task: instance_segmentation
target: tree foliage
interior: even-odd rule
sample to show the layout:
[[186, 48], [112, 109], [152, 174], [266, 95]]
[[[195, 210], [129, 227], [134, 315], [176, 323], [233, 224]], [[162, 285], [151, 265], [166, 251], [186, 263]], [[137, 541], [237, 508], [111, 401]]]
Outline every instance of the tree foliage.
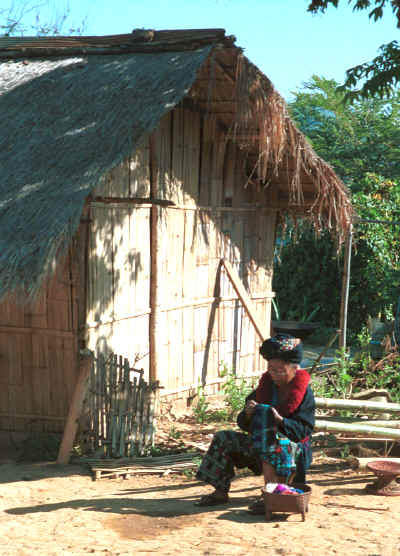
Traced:
[[305, 84], [303, 90], [295, 94], [295, 101], [290, 104], [291, 113], [301, 129], [309, 139], [317, 153], [330, 163], [341, 178], [354, 192], [360, 189], [362, 180], [367, 173], [372, 173], [400, 181], [400, 97], [398, 93], [388, 100], [369, 98], [351, 105], [344, 105], [343, 100], [344, 93], [338, 90], [336, 81], [312, 75], [311, 80]]
[[[343, 105], [343, 93], [337, 91], [336, 81], [314, 76], [305, 89], [297, 93], [290, 107], [291, 113], [300, 128], [308, 137], [317, 152], [333, 166], [335, 170], [350, 187], [354, 204], [358, 217], [354, 229], [354, 247], [352, 256], [348, 323], [354, 336], [361, 330], [369, 315], [390, 318], [400, 290], [400, 226], [367, 222], [363, 220], [400, 222], [400, 150], [399, 135], [400, 99], [398, 95], [389, 101], [366, 99], [351, 105]], [[317, 239], [307, 224], [302, 224], [297, 232], [291, 231], [292, 237], [286, 239], [279, 255], [280, 263], [276, 265], [274, 285], [282, 318], [298, 318], [315, 307], [320, 306], [316, 319], [331, 327], [338, 327], [343, 261], [342, 256], [337, 256], [335, 246], [328, 233]], [[292, 238], [297, 234], [298, 238], [296, 244]]]
[[79, 35], [83, 33], [86, 26], [86, 17], [78, 24], [72, 23], [70, 8], [68, 4], [53, 3], [52, 0], [43, 0], [37, 3], [37, 0], [15, 0], [10, 3], [8, 7], [0, 7], [0, 35], [7, 36], [19, 36], [28, 35], [32, 36], [59, 35], [63, 33], [71, 35], [74, 34]]
[[[381, 46], [378, 55], [371, 61], [352, 67], [346, 71], [346, 79], [340, 89], [344, 94], [345, 100], [351, 102], [373, 96], [388, 98], [392, 95], [400, 81], [400, 43], [394, 40]], [[348, 4], [352, 5], [354, 11], [369, 10], [369, 17], [376, 22], [383, 17], [385, 9], [390, 9], [395, 17], [397, 28], [400, 28], [400, 0], [348, 0]], [[330, 5], [337, 8], [340, 0], [311, 0], [307, 10], [313, 13], [325, 12]]]

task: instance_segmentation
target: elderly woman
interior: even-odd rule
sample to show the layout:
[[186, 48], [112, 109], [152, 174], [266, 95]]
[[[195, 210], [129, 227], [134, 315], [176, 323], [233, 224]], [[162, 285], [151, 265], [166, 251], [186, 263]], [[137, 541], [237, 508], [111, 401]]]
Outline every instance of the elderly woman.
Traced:
[[[245, 433], [228, 430], [219, 431], [214, 436], [210, 446], [202, 461], [197, 473], [197, 478], [213, 486], [215, 490], [211, 493], [202, 497], [198, 504], [202, 506], [211, 506], [229, 502], [228, 494], [235, 468], [249, 467], [255, 474], [263, 473], [265, 482], [304, 483], [306, 472], [311, 462], [311, 434], [314, 428], [315, 414], [315, 400], [309, 384], [310, 376], [305, 370], [298, 368], [302, 358], [302, 345], [300, 340], [289, 335], [281, 334], [265, 340], [260, 348], [260, 353], [268, 362], [268, 370], [261, 377], [257, 388], [247, 397], [245, 407], [238, 416], [237, 423]], [[264, 509], [257, 502], [248, 509], [257, 513]]]

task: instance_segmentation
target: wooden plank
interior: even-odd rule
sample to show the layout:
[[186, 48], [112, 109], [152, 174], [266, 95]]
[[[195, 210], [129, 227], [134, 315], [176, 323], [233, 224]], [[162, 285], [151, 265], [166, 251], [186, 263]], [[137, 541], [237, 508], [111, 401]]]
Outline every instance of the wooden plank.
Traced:
[[236, 166], [236, 146], [232, 141], [228, 141], [225, 151], [224, 155], [225, 159], [224, 164], [223, 185], [222, 200], [222, 204], [227, 206], [231, 206], [233, 202], [235, 182]]
[[0, 304], [0, 327], [3, 326], [24, 327], [24, 307], [17, 303], [16, 302], [14, 296], [8, 295]]
[[[48, 310], [47, 289], [45, 286], [40, 292], [34, 303], [28, 304], [24, 306], [24, 327], [27, 328], [35, 327], [45, 329], [48, 327], [47, 316]], [[61, 310], [64, 311], [67, 307], [63, 306]], [[69, 329], [68, 325], [66, 327], [64, 326], [61, 328]], [[50, 329], [54, 327], [50, 325]], [[59, 328], [58, 326], [53, 328]]]
[[201, 171], [200, 180], [199, 203], [200, 205], [205, 206], [210, 205], [211, 184], [213, 163], [213, 145], [215, 129], [215, 119], [206, 114], [203, 121], [203, 131], [201, 141], [202, 141], [201, 150], [201, 158], [200, 165]]
[[94, 191], [94, 196], [122, 197], [129, 196], [130, 160], [126, 158], [122, 163], [112, 169], [106, 174], [105, 179], [101, 180]]
[[234, 269], [230, 262], [223, 258], [222, 260], [223, 265], [232, 284], [244, 307], [260, 339], [263, 340], [267, 337], [255, 311], [250, 298], [239, 278], [238, 274]]
[[147, 137], [131, 157], [129, 165], [130, 172], [129, 181], [130, 179], [129, 190], [131, 196], [146, 197], [150, 196], [150, 166], [149, 141]]
[[[150, 140], [151, 148], [151, 157], [153, 165], [153, 178], [157, 183], [154, 191], [151, 192], [154, 198], [167, 200], [177, 202], [177, 200], [182, 198], [178, 195], [176, 190], [180, 188], [180, 182], [179, 180], [180, 172], [176, 176], [171, 167], [171, 151], [172, 147], [171, 140], [171, 130], [173, 125], [172, 121], [174, 117], [175, 111], [164, 115]], [[150, 190], [154, 189], [150, 183]]]
[[134, 233], [134, 222], [131, 208], [109, 210], [112, 214], [114, 223], [112, 240], [113, 260], [113, 271], [112, 275], [113, 279], [114, 304], [113, 317], [116, 320], [130, 315], [137, 309], [134, 307], [135, 295], [135, 273], [138, 256], [135, 248], [138, 241]]
[[183, 143], [184, 147], [183, 156], [183, 194], [184, 204], [192, 205], [198, 202], [199, 177], [200, 163], [200, 126], [201, 118], [200, 113], [185, 109], [183, 112], [184, 122], [183, 130], [184, 134], [184, 138]]
[[81, 361], [78, 379], [71, 402], [64, 430], [62, 441], [59, 450], [57, 461], [58, 464], [65, 464], [69, 462], [70, 457], [74, 441], [78, 426], [78, 420], [82, 410], [83, 401], [86, 393], [92, 361], [92, 353], [85, 353]]
[[184, 184], [184, 154], [185, 150], [184, 141], [184, 111], [182, 107], [178, 106], [171, 114], [172, 120], [172, 156], [171, 179], [171, 183], [169, 193], [170, 200], [178, 204], [184, 204], [185, 201], [183, 192]]
[[212, 172], [210, 183], [210, 196], [209, 201], [211, 206], [217, 206], [222, 205], [223, 176], [226, 142], [226, 137], [224, 132], [216, 127], [213, 145]]
[[195, 231], [194, 227], [195, 223], [195, 212], [191, 211], [185, 211], [184, 216], [183, 247], [183, 258], [182, 279], [183, 283], [182, 288], [182, 297], [185, 299], [193, 297], [193, 294], [198, 297], [193, 290], [194, 279], [196, 268], [196, 252], [194, 243]]
[[104, 319], [110, 319], [114, 311], [113, 302], [113, 234], [112, 209], [108, 208], [92, 208], [92, 221], [88, 259], [88, 320], [94, 322]]
[[58, 330], [42, 328], [33, 328], [12, 326], [8, 326], [2, 325], [0, 328], [0, 334], [6, 334], [10, 337], [15, 334], [28, 335], [35, 333], [42, 335], [57, 337], [62, 338], [74, 338], [74, 332], [69, 330]]
[[145, 241], [144, 238], [150, 238], [150, 208], [138, 208], [132, 211], [131, 230], [131, 254], [132, 260], [131, 264], [132, 278], [132, 283], [134, 283], [134, 300], [135, 312], [149, 308], [150, 284], [150, 267], [151, 263], [150, 248], [150, 241]]

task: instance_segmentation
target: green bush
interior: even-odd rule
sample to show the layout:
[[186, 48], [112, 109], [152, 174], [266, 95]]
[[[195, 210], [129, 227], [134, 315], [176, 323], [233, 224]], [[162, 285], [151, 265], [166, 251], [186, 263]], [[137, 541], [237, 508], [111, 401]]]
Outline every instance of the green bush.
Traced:
[[204, 389], [200, 384], [197, 389], [197, 401], [193, 408], [193, 412], [198, 423], [202, 424], [208, 420], [208, 416], [209, 404], [204, 393]]
[[246, 398], [252, 390], [254, 386], [254, 380], [250, 385], [244, 377], [238, 377], [233, 372], [228, 370], [226, 366], [223, 366], [219, 376], [226, 378], [226, 380], [222, 387], [225, 402], [228, 408], [228, 418], [233, 419], [244, 407]]
[[59, 449], [61, 441], [60, 435], [45, 433], [34, 432], [29, 434], [29, 435], [18, 447], [20, 451], [18, 456], [19, 461], [28, 461], [32, 462], [43, 461], [53, 461], [57, 459]]

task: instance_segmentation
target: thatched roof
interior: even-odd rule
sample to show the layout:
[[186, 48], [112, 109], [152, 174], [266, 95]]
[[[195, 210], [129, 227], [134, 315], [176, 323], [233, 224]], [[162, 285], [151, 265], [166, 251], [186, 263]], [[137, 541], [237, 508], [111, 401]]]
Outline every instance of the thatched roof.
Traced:
[[[78, 226], [85, 199], [110, 170], [124, 160], [157, 125], [163, 115], [185, 98], [214, 113], [247, 152], [255, 170], [251, 175], [266, 187], [286, 173], [287, 194], [284, 206], [303, 206], [307, 182], [313, 197], [308, 209], [316, 221], [329, 223], [341, 231], [347, 227], [351, 216], [351, 205], [345, 188], [329, 166], [317, 156], [289, 119], [285, 105], [266, 77], [245, 58], [232, 37], [226, 37], [222, 29], [190, 31], [136, 31], [131, 34], [106, 37], [86, 37], [0, 38], [0, 297], [9, 291], [21, 289], [31, 294], [38, 290], [42, 279], [51, 273], [57, 255], [69, 244]], [[221, 74], [221, 90], [214, 75]], [[214, 79], [216, 84], [211, 95], [210, 84]]]

